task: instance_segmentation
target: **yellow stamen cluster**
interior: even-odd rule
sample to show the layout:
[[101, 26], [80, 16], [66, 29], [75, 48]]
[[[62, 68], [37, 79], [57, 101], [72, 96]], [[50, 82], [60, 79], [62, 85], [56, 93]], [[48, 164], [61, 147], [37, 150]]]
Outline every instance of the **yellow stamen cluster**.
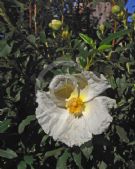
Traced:
[[84, 110], [85, 106], [82, 100], [80, 100], [82, 99], [78, 97], [76, 98], [74, 97], [70, 99], [66, 104], [66, 106], [69, 112], [75, 116], [79, 116], [82, 115], [82, 111]]

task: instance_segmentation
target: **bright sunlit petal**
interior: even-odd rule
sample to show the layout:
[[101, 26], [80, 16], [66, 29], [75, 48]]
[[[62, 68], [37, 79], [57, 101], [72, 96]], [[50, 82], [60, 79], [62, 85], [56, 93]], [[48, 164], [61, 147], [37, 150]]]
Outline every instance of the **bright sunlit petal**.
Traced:
[[112, 122], [112, 118], [110, 114], [109, 113], [111, 108], [116, 108], [116, 102], [115, 100], [108, 97], [102, 96], [98, 96], [100, 97], [97, 97], [89, 102], [86, 103], [86, 107], [84, 112], [83, 113], [84, 116], [86, 120], [87, 125], [88, 124], [90, 132], [96, 135], [96, 134], [100, 134], [106, 130], [111, 122]]
[[82, 90], [81, 89], [80, 95], [86, 100], [84, 100], [85, 102], [90, 100], [97, 96], [106, 90], [106, 89], [111, 87], [108, 83], [107, 79], [102, 75], [101, 74], [99, 79], [94, 73], [90, 72], [83, 72], [84, 76], [86, 77], [88, 81], [88, 85]]

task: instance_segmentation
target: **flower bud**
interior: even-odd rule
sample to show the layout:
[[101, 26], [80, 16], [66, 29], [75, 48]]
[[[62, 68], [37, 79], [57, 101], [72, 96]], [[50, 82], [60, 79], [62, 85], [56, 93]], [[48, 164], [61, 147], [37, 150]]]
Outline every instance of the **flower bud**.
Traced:
[[100, 24], [99, 27], [99, 29], [102, 33], [103, 34], [105, 29], [105, 25], [104, 24]]
[[68, 39], [70, 36], [70, 32], [67, 30], [63, 30], [62, 33], [62, 38], [64, 39]]
[[115, 14], [119, 13], [121, 9], [120, 8], [118, 5], [114, 5], [112, 8], [112, 13]]
[[59, 30], [62, 25], [62, 22], [59, 20], [53, 19], [49, 24], [49, 26], [51, 29], [57, 31], [55, 30]]

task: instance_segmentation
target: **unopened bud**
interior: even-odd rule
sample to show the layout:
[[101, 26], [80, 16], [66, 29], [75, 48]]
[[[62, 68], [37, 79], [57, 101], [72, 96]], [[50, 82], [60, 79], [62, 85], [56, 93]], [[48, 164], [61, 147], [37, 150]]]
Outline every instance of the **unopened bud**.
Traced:
[[62, 25], [62, 22], [59, 20], [53, 19], [49, 24], [49, 26], [51, 29], [57, 31], [55, 30], [59, 30]]
[[120, 11], [121, 10], [119, 6], [118, 5], [114, 5], [112, 8], [112, 13], [114, 14], [118, 14]]

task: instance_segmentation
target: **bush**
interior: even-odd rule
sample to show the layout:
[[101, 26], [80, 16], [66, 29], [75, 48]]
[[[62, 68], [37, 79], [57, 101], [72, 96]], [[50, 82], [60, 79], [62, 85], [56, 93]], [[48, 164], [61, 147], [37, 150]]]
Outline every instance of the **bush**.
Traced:
[[[135, 49], [135, 23], [134, 19], [131, 23], [127, 23], [128, 14], [120, 2], [117, 3], [121, 8], [122, 15], [118, 14], [111, 14], [110, 19], [111, 23], [107, 21], [99, 26], [97, 18], [91, 20], [89, 16], [90, 12], [87, 6], [87, 1], [84, 1], [84, 8], [82, 13], [80, 13], [79, 5], [73, 6], [73, 1], [46, 1], [42, 0], [38, 1], [25, 1], [17, 0], [11, 1], [7, 0], [0, 2], [0, 64], [0, 79], [1, 83], [0, 96], [0, 141], [1, 145], [0, 152], [1, 159], [0, 160], [1, 168], [6, 169], [11, 168], [24, 169], [28, 167], [32, 169], [35, 168], [57, 168], [61, 169], [70, 168], [113, 169], [111, 168], [120, 169], [135, 168], [134, 156], [135, 150], [135, 135], [134, 131], [135, 125], [134, 106], [135, 102], [134, 98], [135, 94], [134, 74], [135, 70], [135, 59], [134, 55]], [[41, 84], [37, 77], [44, 67], [56, 62], [74, 61], [84, 70], [88, 70], [104, 74], [113, 88], [108, 90], [106, 94], [117, 101], [117, 109], [112, 110], [113, 121], [108, 130], [103, 134], [96, 136], [89, 142], [79, 147], [74, 146], [70, 148], [60, 142], [55, 141], [41, 129], [35, 117], [35, 111], [37, 106], [35, 94], [37, 83]], [[53, 76], [57, 74], [73, 73], [78, 72], [77, 68], [61, 65], [48, 71], [42, 84], [42, 88], [46, 90]], [[49, 23], [54, 19], [62, 21], [62, 26], [55, 30], [49, 29]], [[64, 30], [67, 34], [62, 34]]]

